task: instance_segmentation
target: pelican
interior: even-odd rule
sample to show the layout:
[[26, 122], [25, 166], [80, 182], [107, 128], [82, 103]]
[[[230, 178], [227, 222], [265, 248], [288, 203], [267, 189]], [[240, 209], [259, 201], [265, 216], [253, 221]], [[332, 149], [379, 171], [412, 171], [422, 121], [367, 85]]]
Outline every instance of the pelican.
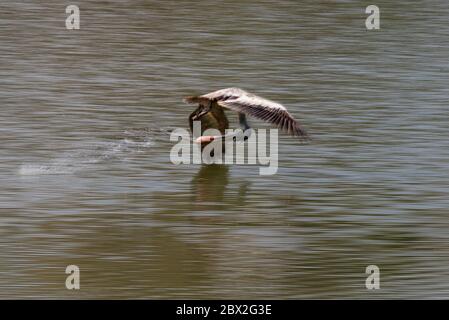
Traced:
[[199, 103], [198, 107], [189, 117], [190, 128], [193, 130], [193, 121], [201, 119], [201, 130], [202, 134], [207, 128], [214, 128], [219, 130], [223, 136], [202, 136], [196, 140], [200, 143], [207, 143], [220, 138], [225, 138], [225, 130], [229, 128], [229, 122], [224, 112], [224, 108], [238, 113], [240, 126], [244, 131], [250, 128], [245, 115], [248, 115], [272, 123], [282, 130], [301, 139], [307, 139], [307, 133], [295, 119], [291, 115], [283, 105], [258, 96], [238, 88], [226, 88], [202, 95], [198, 96], [189, 96], [184, 98], [184, 102], [192, 104]]

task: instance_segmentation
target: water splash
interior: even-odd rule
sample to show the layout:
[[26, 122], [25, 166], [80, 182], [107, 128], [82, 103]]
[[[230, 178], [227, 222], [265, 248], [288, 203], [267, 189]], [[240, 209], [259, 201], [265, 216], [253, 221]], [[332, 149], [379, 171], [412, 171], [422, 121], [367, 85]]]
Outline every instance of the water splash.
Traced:
[[116, 141], [110, 142], [101, 141], [82, 146], [76, 151], [71, 151], [51, 160], [47, 163], [29, 164], [22, 164], [18, 171], [19, 175], [52, 175], [71, 174], [88, 169], [97, 164], [115, 160], [124, 160], [131, 155], [144, 152], [155, 144], [155, 140], [151, 130], [145, 129], [130, 129], [124, 131], [123, 136]]

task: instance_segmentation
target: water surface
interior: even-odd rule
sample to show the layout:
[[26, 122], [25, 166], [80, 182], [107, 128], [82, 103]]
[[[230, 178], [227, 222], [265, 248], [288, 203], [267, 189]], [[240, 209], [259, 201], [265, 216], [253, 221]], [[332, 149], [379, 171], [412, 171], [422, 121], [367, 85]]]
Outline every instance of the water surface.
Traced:
[[[449, 177], [448, 106], [449, 9], [445, 0], [416, 1], [406, 4], [376, 1], [381, 10], [381, 30], [368, 32], [365, 27], [365, 7], [370, 4], [362, 1], [247, 1], [80, 1], [81, 30], [65, 30], [65, 4], [46, 0], [20, 1], [3, 0], [0, 4], [0, 135], [2, 139], [0, 155], [0, 298], [442, 298], [449, 298]], [[169, 158], [171, 129], [188, 127], [187, 118], [193, 107], [182, 104], [181, 97], [232, 86], [240, 87], [282, 103], [305, 125], [313, 139], [307, 146], [286, 135], [280, 135], [278, 174], [260, 177], [257, 165], [206, 166], [202, 165], [173, 165]], [[81, 291], [70, 291], [65, 288], [65, 267], [73, 263], [81, 268]], [[365, 287], [365, 268], [372, 263], [381, 268], [381, 290], [369, 292]], [[253, 127], [267, 127], [261, 122], [252, 120]]]

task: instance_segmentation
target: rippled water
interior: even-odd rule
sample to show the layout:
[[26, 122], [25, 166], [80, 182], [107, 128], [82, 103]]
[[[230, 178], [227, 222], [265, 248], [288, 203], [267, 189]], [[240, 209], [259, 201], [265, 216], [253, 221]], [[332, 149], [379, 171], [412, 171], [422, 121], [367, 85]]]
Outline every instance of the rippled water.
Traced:
[[[342, 1], [240, 1], [77, 1], [81, 11], [81, 30], [65, 30], [65, 2], [1, 0], [0, 7], [0, 135], [2, 139], [0, 155], [0, 297], [67, 298], [449, 298], [449, 148], [448, 135], [449, 9], [445, 0], [415, 1], [409, 3]], [[169, 159], [171, 130], [178, 127], [187, 128], [187, 117], [193, 109], [180, 101], [184, 95], [203, 93], [233, 85], [283, 103], [303, 123], [313, 138], [307, 146], [286, 135], [280, 135], [279, 170], [275, 176], [259, 176], [259, 167], [247, 165], [208, 166], [202, 165], [173, 165]], [[65, 267], [73, 263], [81, 268], [81, 291], [65, 290]], [[365, 6], [376, 3], [381, 9], [381, 30], [365, 30]], [[365, 289], [365, 268], [372, 263], [381, 269], [381, 290], [374, 291]], [[267, 127], [254, 119], [253, 127]]]

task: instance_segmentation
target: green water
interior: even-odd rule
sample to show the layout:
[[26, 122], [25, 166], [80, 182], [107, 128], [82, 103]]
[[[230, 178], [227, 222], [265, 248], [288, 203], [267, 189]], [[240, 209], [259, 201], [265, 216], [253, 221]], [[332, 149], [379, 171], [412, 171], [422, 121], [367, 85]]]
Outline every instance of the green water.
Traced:
[[[1, 0], [0, 7], [0, 231], [0, 298], [449, 298], [449, 178], [448, 105], [449, 10], [446, 1], [376, 2], [381, 11], [381, 30], [367, 32], [365, 25], [367, 2], [361, 1], [204, 1], [77, 1], [81, 11], [81, 30], [65, 29], [65, 2]], [[286, 135], [279, 135], [279, 170], [275, 176], [259, 176], [259, 166], [241, 165], [214, 166], [174, 165], [169, 161], [171, 129], [188, 128], [187, 117], [195, 108], [181, 103], [182, 96], [198, 94], [232, 86], [240, 87], [284, 104], [305, 126], [313, 139], [307, 146]], [[65, 288], [65, 268], [72, 263], [81, 269], [81, 290], [70, 291]], [[376, 264], [381, 270], [381, 289], [374, 291], [365, 289], [365, 266]], [[259, 121], [251, 120], [253, 127], [268, 128]], [[230, 121], [237, 127], [236, 116], [229, 114]]]

